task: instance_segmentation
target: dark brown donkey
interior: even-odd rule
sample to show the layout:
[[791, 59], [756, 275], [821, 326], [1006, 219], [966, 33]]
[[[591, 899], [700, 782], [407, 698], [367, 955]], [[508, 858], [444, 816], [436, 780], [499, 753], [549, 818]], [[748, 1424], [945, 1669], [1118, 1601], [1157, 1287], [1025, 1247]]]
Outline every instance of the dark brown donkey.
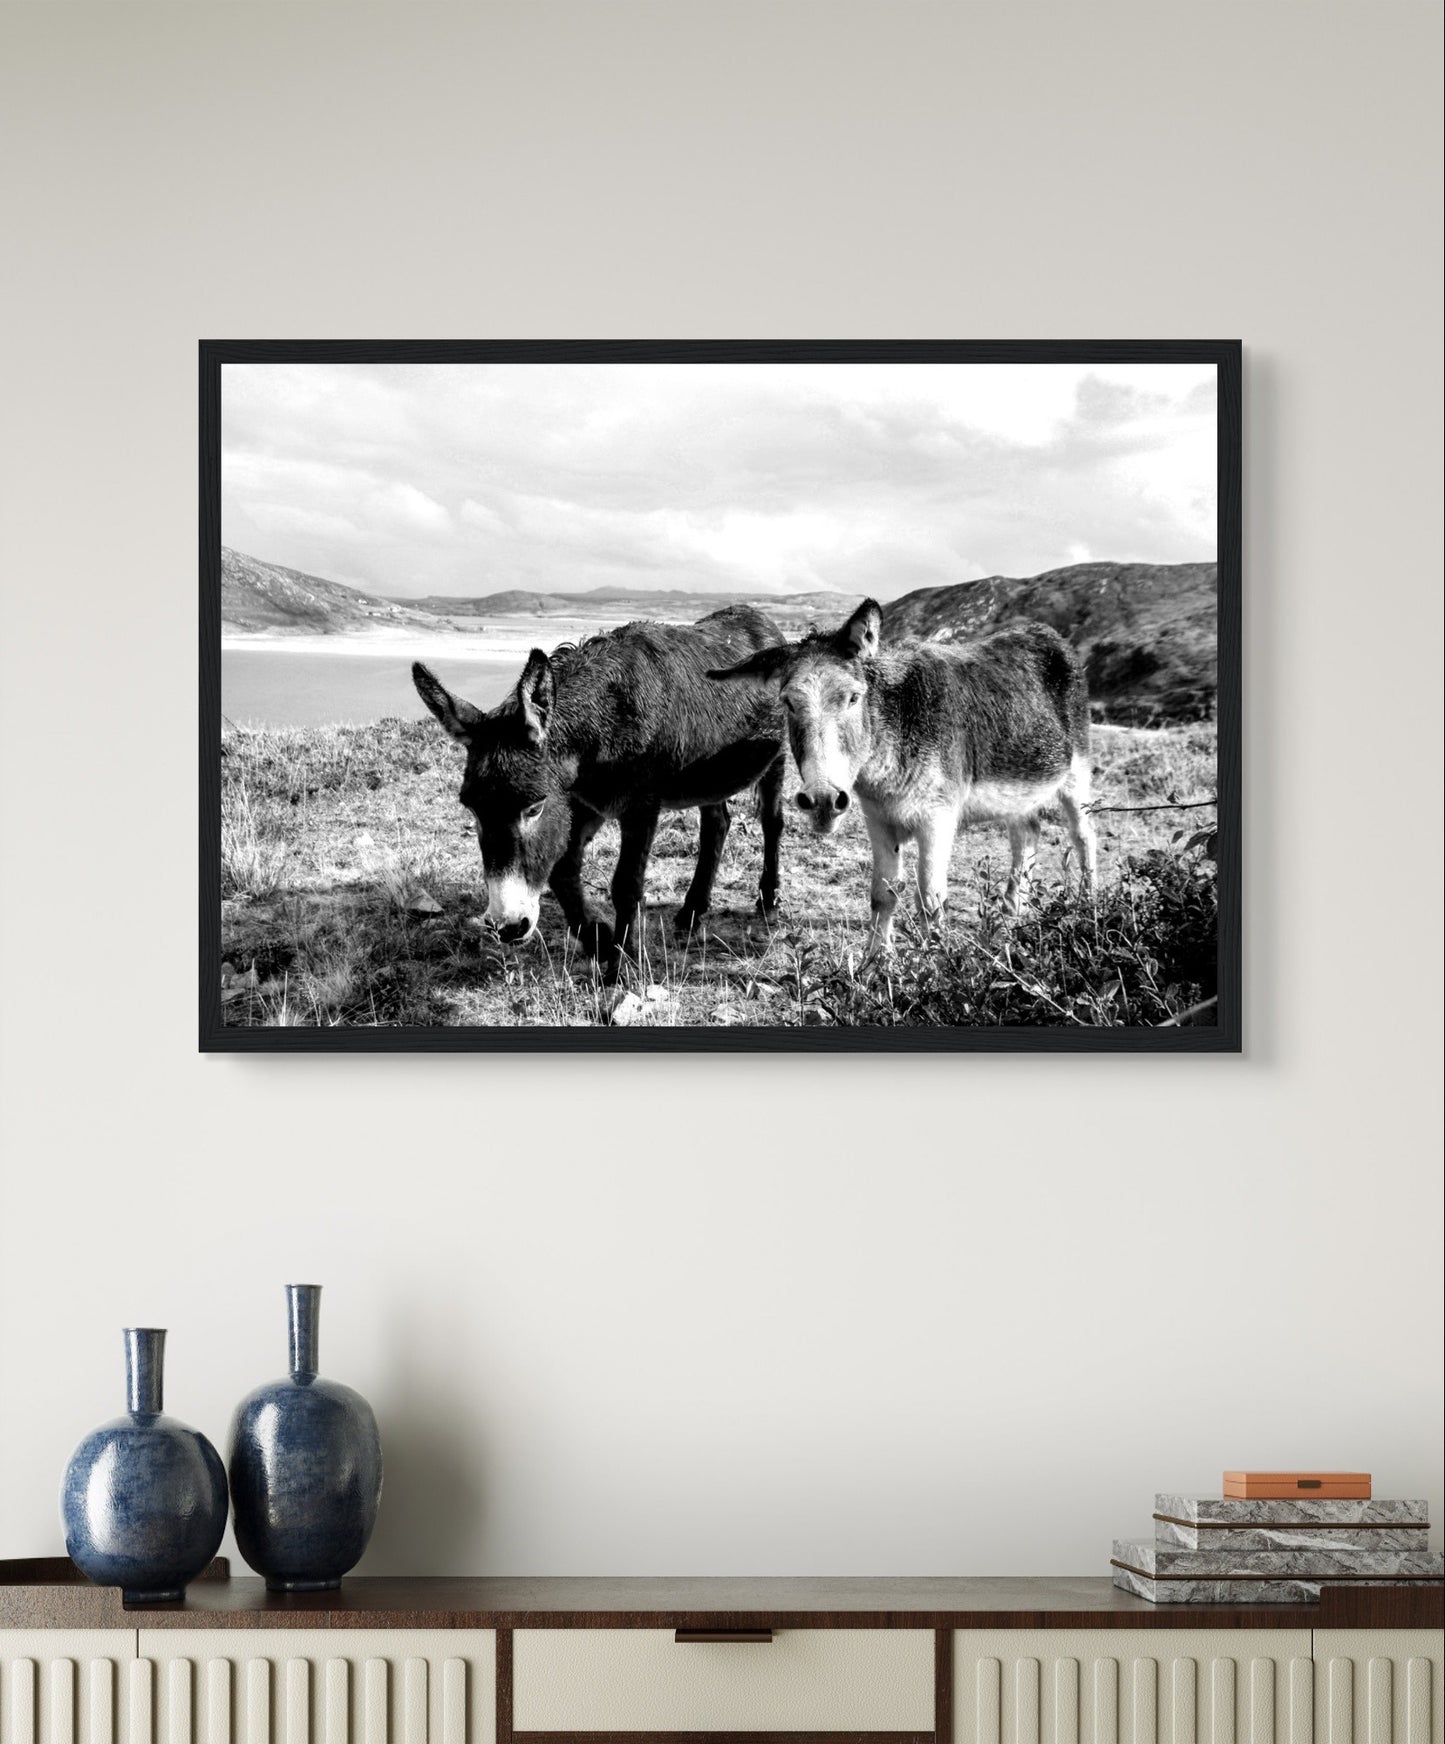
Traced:
[[[661, 811], [699, 807], [701, 819], [698, 863], [674, 925], [684, 934], [709, 910], [716, 871], [730, 824], [728, 797], [757, 784], [764, 848], [758, 907], [767, 915], [776, 909], [784, 754], [781, 714], [776, 698], [750, 686], [722, 687], [707, 681], [708, 670], [783, 643], [769, 618], [751, 608], [729, 608], [688, 627], [641, 621], [547, 654], [533, 649], [512, 695], [488, 713], [453, 695], [420, 662], [412, 667], [418, 693], [445, 729], [468, 749], [459, 800], [475, 814], [489, 897], [488, 918], [506, 943], [521, 943], [535, 931], [543, 888], [550, 884], [570, 929], [592, 953], [613, 965], [619, 953], [632, 950], [649, 857]], [[621, 823], [621, 848], [611, 887], [616, 930], [587, 915], [581, 880], [583, 851], [608, 817]]]

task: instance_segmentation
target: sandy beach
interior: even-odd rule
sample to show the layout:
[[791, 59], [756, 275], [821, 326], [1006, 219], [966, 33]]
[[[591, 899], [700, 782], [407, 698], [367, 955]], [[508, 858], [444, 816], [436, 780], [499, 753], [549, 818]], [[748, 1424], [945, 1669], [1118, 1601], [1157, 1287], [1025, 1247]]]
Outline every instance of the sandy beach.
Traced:
[[311, 727], [325, 724], [370, 722], [393, 716], [409, 720], [425, 712], [413, 688], [411, 662], [421, 659], [447, 683], [479, 707], [494, 707], [515, 684], [529, 650], [538, 647], [550, 653], [562, 642], [573, 641], [615, 625], [616, 617], [522, 616], [490, 621], [484, 628], [469, 620], [436, 629], [384, 625], [326, 634], [273, 630], [251, 631], [222, 627], [222, 715], [227, 724], [257, 727]]
[[224, 626], [222, 636], [222, 653], [253, 652], [334, 656], [390, 656], [410, 659], [427, 657], [473, 659], [515, 655], [521, 661], [534, 646], [549, 652], [562, 642], [575, 640], [607, 627], [612, 620], [572, 618], [519, 618], [478, 627], [456, 628], [449, 634], [380, 628], [321, 635], [286, 631], [246, 631]]

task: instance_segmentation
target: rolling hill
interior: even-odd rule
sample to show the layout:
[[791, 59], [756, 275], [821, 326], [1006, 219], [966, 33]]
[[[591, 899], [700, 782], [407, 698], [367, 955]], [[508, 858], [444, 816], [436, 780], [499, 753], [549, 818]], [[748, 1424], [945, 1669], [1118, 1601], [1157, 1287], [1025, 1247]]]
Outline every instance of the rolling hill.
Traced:
[[1217, 683], [1217, 564], [1168, 565], [1084, 563], [1024, 579], [997, 577], [914, 591], [882, 607], [884, 634], [946, 641], [974, 637], [1023, 618], [1049, 623], [1086, 656], [1092, 702], [1111, 720], [1132, 724], [1204, 718], [1213, 713]]
[[[1131, 724], [1201, 719], [1213, 714], [1216, 690], [1217, 564], [1165, 565], [1094, 562], [1053, 570], [1031, 578], [992, 577], [913, 591], [882, 606], [885, 636], [950, 641], [975, 637], [1019, 619], [1036, 619], [1052, 625], [1084, 653], [1095, 710], [1117, 722]], [[222, 548], [222, 613], [228, 629], [334, 635], [398, 628], [445, 636], [457, 634], [456, 622], [483, 618], [570, 619], [599, 629], [640, 617], [687, 623], [729, 604], [752, 603], [768, 613], [787, 635], [839, 624], [856, 605], [858, 596], [823, 591], [778, 596], [601, 588], [569, 595], [509, 589], [478, 596], [433, 596], [412, 600], [386, 598]]]
[[846, 613], [855, 602], [853, 596], [827, 591], [787, 594], [691, 591], [683, 589], [622, 589], [605, 587], [571, 593], [540, 593], [523, 590], [508, 590], [477, 596], [429, 596], [401, 603], [448, 617], [604, 617], [618, 624], [632, 618], [658, 617], [686, 623], [730, 605], [751, 604], [768, 613], [785, 628], [817, 616], [824, 619], [834, 613]]
[[222, 547], [222, 619], [227, 628], [246, 632], [277, 631], [328, 635], [362, 632], [388, 626], [450, 636], [457, 620], [505, 618], [591, 620], [599, 626], [652, 616], [685, 623], [728, 605], [752, 602], [773, 616], [785, 631], [799, 631], [816, 615], [824, 619], [846, 613], [855, 602], [849, 596], [824, 592], [781, 596], [658, 590], [600, 588], [568, 595], [509, 589], [479, 596], [384, 597]]
[[283, 630], [325, 635], [374, 629], [383, 626], [420, 629], [446, 636], [452, 627], [429, 612], [376, 597], [333, 581], [262, 561], [223, 546], [221, 575], [222, 619], [227, 627], [246, 631]]
[[586, 596], [543, 593], [512, 589], [479, 596], [426, 596], [409, 600], [394, 599], [389, 602], [440, 615], [454, 617], [508, 616], [512, 615], [539, 616], [574, 613], [578, 600]]

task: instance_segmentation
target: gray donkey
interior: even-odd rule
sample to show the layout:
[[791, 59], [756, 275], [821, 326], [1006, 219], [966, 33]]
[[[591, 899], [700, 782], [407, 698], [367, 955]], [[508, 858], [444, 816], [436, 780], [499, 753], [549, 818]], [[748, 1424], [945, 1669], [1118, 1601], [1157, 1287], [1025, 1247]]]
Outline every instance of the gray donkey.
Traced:
[[[758, 690], [722, 695], [705, 677], [709, 667], [782, 642], [777, 626], [755, 609], [740, 606], [713, 613], [690, 627], [640, 621], [547, 654], [534, 648], [511, 695], [488, 713], [449, 692], [422, 663], [413, 665], [413, 680], [424, 703], [467, 752], [459, 799], [474, 814], [489, 894], [488, 918], [504, 942], [521, 943], [537, 928], [541, 895], [550, 884], [570, 930], [613, 972], [622, 953], [634, 954], [646, 871], [661, 811], [698, 807], [702, 818], [696, 872], [673, 924], [684, 936], [709, 910], [714, 879], [730, 823], [728, 798], [756, 785], [764, 842], [758, 908], [772, 916], [778, 900], [784, 746], [777, 699]], [[614, 926], [588, 916], [580, 875], [585, 848], [608, 817], [620, 822], [621, 848], [612, 883]]]
[[880, 651], [881, 609], [870, 599], [837, 631], [758, 651], [739, 663], [708, 675], [727, 684], [747, 683], [780, 695], [801, 784], [795, 800], [819, 833], [830, 832], [857, 792], [872, 843], [871, 925], [877, 944], [890, 940], [902, 844], [917, 839], [917, 884], [926, 923], [938, 915], [946, 899], [948, 863], [957, 831], [966, 823], [1003, 820], [1008, 828], [1012, 858], [1005, 902], [1017, 914], [1036, 851], [1042, 811], [1056, 805], [1063, 813], [1086, 889], [1092, 886], [1096, 857], [1095, 835], [1087, 811], [1090, 796], [1089, 715], [1085, 677], [1079, 657], [1054, 630], [1029, 621], [966, 644], [903, 642]]

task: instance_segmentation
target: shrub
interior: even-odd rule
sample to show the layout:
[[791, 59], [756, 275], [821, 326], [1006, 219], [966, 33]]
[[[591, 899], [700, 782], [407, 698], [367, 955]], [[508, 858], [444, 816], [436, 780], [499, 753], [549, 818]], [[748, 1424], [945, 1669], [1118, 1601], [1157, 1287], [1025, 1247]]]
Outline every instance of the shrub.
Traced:
[[790, 986], [801, 1022], [880, 1025], [1018, 1025], [1153, 1026], [1173, 1020], [1216, 994], [1217, 893], [1214, 866], [1201, 856], [1152, 850], [1128, 858], [1118, 876], [1099, 888], [1092, 902], [1059, 886], [1015, 921], [994, 896], [984, 905], [974, 930], [948, 922], [933, 941], [911, 935], [892, 953], [878, 953], [864, 960], [805, 944], [798, 947]]
[[288, 849], [286, 843], [275, 838], [266, 831], [257, 815], [248, 787], [242, 782], [229, 789], [226, 795], [221, 825], [221, 884], [223, 896], [245, 896], [261, 900], [275, 893], [279, 886]]

